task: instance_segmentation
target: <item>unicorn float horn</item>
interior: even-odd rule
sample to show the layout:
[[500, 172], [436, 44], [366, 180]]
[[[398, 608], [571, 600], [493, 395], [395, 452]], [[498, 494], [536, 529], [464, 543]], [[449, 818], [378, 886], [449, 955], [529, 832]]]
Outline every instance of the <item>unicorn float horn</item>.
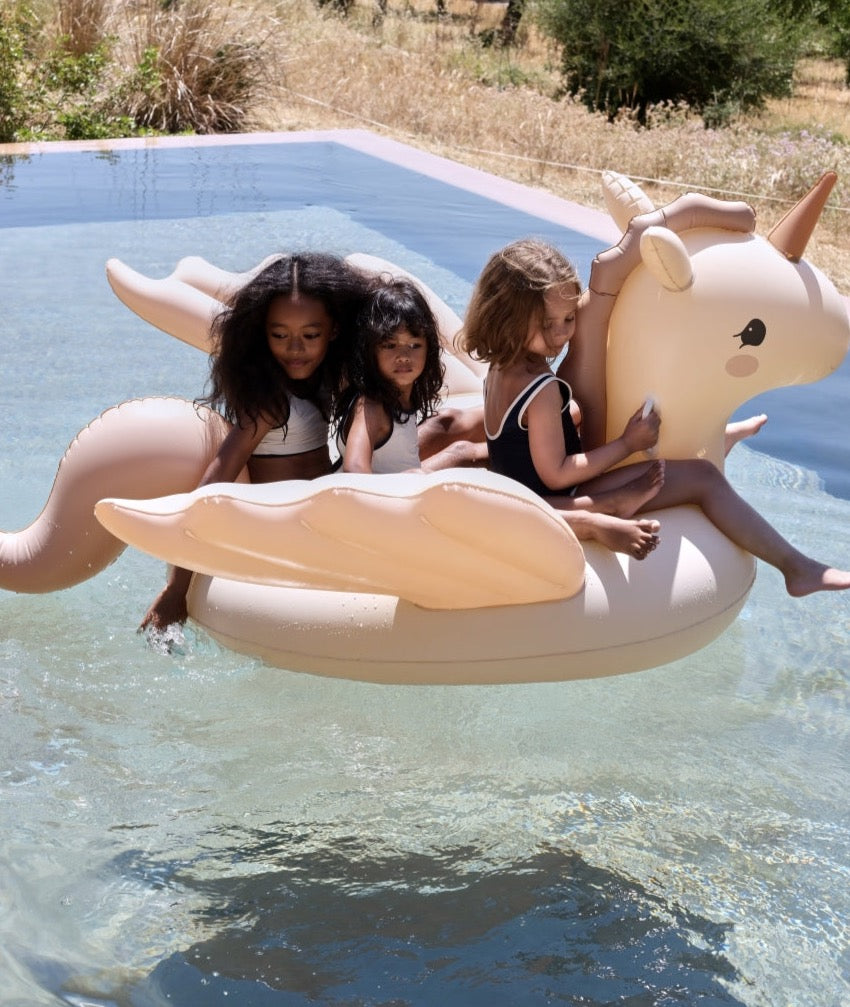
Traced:
[[805, 196], [799, 200], [772, 229], [767, 240], [790, 261], [796, 263], [802, 259], [807, 245], [837, 179], [836, 173], [831, 171], [825, 173]]

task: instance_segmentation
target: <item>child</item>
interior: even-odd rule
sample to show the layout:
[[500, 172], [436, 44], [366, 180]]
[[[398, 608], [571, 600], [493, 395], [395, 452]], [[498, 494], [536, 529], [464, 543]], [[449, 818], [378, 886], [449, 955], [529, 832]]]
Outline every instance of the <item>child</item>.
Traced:
[[[201, 403], [220, 409], [233, 426], [198, 485], [235, 480], [246, 465], [252, 482], [313, 478], [332, 471], [328, 445], [329, 419], [342, 383], [345, 353], [352, 342], [353, 322], [368, 290], [368, 277], [340, 258], [329, 254], [307, 252], [281, 256], [266, 266], [237, 291], [213, 325], [214, 352], [211, 358], [210, 391]], [[139, 628], [160, 630], [187, 619], [186, 596], [193, 573], [174, 567], [165, 586], [144, 617]]]
[[358, 337], [352, 350], [349, 366], [350, 389], [337, 408], [337, 441], [345, 472], [391, 473], [420, 468], [418, 424], [437, 412], [444, 375], [436, 320], [422, 292], [410, 279], [376, 280], [372, 294], [362, 309], [358, 319]]
[[[740, 497], [714, 465], [702, 459], [635, 463], [616, 469], [610, 468], [636, 452], [650, 448], [656, 443], [660, 421], [656, 413], [638, 408], [618, 438], [593, 450], [583, 451], [577, 431], [581, 416], [565, 382], [551, 373], [548, 361], [564, 351], [575, 330], [575, 315], [580, 289], [576, 271], [558, 250], [540, 241], [526, 240], [511, 244], [490, 258], [475, 287], [461, 336], [465, 350], [491, 364], [485, 387], [485, 423], [492, 468], [525, 483], [550, 499], [573, 525], [575, 508], [584, 512], [577, 535], [605, 539], [587, 525], [587, 512], [599, 509], [621, 519], [644, 510], [650, 503], [654, 509], [693, 503], [733, 542], [781, 571], [790, 595], [801, 596], [820, 590], [850, 589], [850, 572], [833, 569], [798, 552]], [[760, 417], [741, 436], [760, 426]]]

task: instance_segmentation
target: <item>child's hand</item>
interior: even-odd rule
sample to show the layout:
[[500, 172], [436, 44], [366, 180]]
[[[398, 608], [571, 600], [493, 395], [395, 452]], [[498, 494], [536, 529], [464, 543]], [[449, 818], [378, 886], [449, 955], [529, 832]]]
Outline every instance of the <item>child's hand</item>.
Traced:
[[145, 615], [138, 629], [140, 633], [149, 628], [160, 632], [165, 630], [169, 625], [185, 623], [188, 618], [186, 595], [186, 590], [169, 583], [159, 594]]
[[660, 417], [653, 407], [648, 412], [642, 405], [630, 418], [622, 435], [623, 440], [631, 453], [650, 450], [657, 443], [660, 427]]

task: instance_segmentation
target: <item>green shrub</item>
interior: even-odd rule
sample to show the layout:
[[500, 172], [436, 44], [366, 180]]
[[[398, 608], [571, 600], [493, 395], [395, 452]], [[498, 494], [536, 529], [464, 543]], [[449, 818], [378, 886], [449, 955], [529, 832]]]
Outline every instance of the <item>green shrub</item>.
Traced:
[[639, 123], [645, 123], [648, 107], [666, 102], [684, 102], [700, 113], [707, 125], [722, 125], [740, 111], [761, 107], [766, 97], [789, 95], [802, 27], [778, 13], [774, 0], [555, 0], [540, 0], [539, 18], [543, 29], [562, 46], [562, 74], [566, 91], [579, 97], [590, 110], [605, 112], [612, 120], [622, 108], [633, 110]]
[[18, 139], [21, 130], [26, 126], [31, 110], [26, 86], [27, 26], [28, 10], [12, 4], [3, 4], [0, 8], [0, 142], [12, 142]]
[[59, 39], [59, 48], [49, 54], [45, 61], [42, 79], [45, 85], [45, 125], [39, 135], [60, 135], [67, 140], [104, 139], [131, 135], [138, 133], [132, 120], [117, 107], [112, 87], [113, 67], [108, 39], [101, 39], [92, 51], [81, 51], [78, 55], [69, 48], [67, 35]]
[[89, 93], [95, 89], [108, 66], [109, 56], [106, 42], [100, 42], [94, 50], [76, 55], [65, 47], [66, 38], [60, 39], [60, 47], [50, 54], [44, 69], [46, 84], [61, 93], [76, 94]]
[[73, 110], [59, 113], [58, 119], [67, 140], [100, 139], [109, 139], [130, 136], [138, 133], [129, 117], [112, 115], [109, 111], [84, 107], [79, 107]]

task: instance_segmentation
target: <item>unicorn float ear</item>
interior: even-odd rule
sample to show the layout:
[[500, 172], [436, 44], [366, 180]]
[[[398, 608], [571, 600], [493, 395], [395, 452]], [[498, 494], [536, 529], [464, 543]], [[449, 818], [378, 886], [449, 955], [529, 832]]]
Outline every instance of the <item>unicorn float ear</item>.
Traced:
[[836, 173], [831, 171], [824, 174], [806, 195], [777, 223], [768, 236], [767, 241], [791, 262], [799, 262], [804, 254], [806, 246], [817, 223], [830, 193], [837, 179]]
[[681, 292], [688, 289], [693, 283], [694, 275], [690, 257], [684, 244], [677, 234], [665, 227], [651, 226], [640, 237], [640, 253], [643, 262], [654, 277], [665, 289], [674, 292]]

